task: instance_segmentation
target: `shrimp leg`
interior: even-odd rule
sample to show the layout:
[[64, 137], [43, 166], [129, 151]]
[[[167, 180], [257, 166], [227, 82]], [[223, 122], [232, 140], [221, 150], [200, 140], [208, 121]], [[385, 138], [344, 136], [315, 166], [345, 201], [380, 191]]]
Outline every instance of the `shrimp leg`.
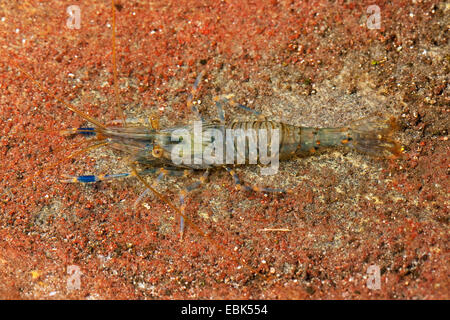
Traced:
[[278, 188], [267, 188], [263, 187], [253, 186], [244, 185], [239, 178], [234, 170], [228, 167], [224, 167], [227, 172], [232, 176], [236, 185], [236, 188], [239, 190], [251, 191], [267, 193], [285, 193], [290, 191]]
[[234, 94], [226, 94], [228, 95], [223, 95], [215, 96], [213, 99], [214, 102], [218, 111], [220, 121], [223, 122], [225, 121], [224, 113], [223, 108], [223, 104], [228, 104], [232, 106], [237, 107], [247, 112], [253, 113], [255, 115], [260, 117], [261, 113], [246, 106], [236, 102], [233, 98], [234, 98]]
[[184, 214], [185, 216], [185, 198], [187, 194], [195, 189], [196, 189], [206, 182], [207, 178], [209, 174], [209, 170], [207, 169], [200, 178], [199, 180], [189, 185], [184, 189], [181, 191], [180, 196], [180, 208], [182, 215], [180, 215], [180, 239], [182, 239], [184, 234], [185, 222], [183, 216]]

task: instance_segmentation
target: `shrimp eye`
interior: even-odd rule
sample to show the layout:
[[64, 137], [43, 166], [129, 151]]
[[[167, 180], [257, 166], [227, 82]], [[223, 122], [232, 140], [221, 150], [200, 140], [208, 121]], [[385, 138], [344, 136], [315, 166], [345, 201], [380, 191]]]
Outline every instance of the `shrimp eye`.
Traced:
[[161, 148], [159, 146], [155, 146], [152, 151], [152, 155], [156, 158], [160, 158], [161, 157], [163, 153]]

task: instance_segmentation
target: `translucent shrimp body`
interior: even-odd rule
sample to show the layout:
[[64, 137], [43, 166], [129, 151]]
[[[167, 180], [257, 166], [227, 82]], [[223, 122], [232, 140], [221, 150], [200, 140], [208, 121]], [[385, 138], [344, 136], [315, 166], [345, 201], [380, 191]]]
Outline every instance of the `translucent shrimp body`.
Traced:
[[[252, 162], [250, 158], [251, 152], [250, 134], [254, 134], [255, 141], [262, 140], [261, 132], [266, 132], [269, 138], [266, 142], [267, 146], [274, 142], [270, 138], [276, 129], [279, 133], [279, 138], [277, 142], [276, 140], [279, 160], [283, 160], [310, 155], [332, 148], [347, 148], [378, 157], [395, 157], [401, 154], [401, 146], [391, 138], [396, 128], [394, 119], [387, 119], [379, 116], [375, 116], [352, 123], [349, 127], [324, 128], [304, 127], [295, 126], [280, 122], [266, 120], [244, 121], [236, 121], [227, 123], [211, 122], [203, 123], [201, 132], [196, 132], [192, 125], [180, 126], [157, 130], [143, 126], [120, 128], [78, 128], [73, 132], [91, 136], [96, 134], [98, 138], [104, 140], [112, 148], [127, 153], [131, 160], [145, 167], [167, 167], [200, 170], [227, 165], [242, 164], [261, 164], [258, 157], [256, 162]], [[179, 163], [173, 160], [173, 149], [189, 142], [191, 159], [200, 158], [212, 141], [211, 137], [205, 132], [214, 130], [224, 137], [231, 131], [233, 132], [233, 142], [234, 150], [238, 150], [237, 142], [240, 140], [245, 142], [244, 161], [240, 163], [226, 161], [224, 156], [222, 162], [213, 163], [205, 161], [201, 162]], [[187, 134], [190, 140], [176, 138], [174, 134], [182, 130]], [[255, 144], [257, 153], [261, 154], [261, 144]], [[222, 139], [223, 150], [227, 149], [225, 138]], [[196, 136], [200, 134], [200, 139]]]

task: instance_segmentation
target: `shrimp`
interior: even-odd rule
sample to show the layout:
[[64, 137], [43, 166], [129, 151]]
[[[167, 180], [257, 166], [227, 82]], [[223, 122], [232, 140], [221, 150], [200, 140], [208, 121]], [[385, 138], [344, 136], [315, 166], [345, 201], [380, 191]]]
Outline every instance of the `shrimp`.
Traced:
[[[161, 129], [157, 119], [150, 119], [150, 125], [137, 125], [124, 118], [125, 127], [107, 126], [74, 107], [55, 97], [58, 101], [93, 125], [93, 127], [72, 128], [61, 131], [64, 136], [78, 134], [89, 137], [95, 137], [98, 142], [90, 145], [84, 151], [106, 146], [125, 154], [132, 168], [132, 172], [109, 174], [71, 176], [66, 174], [61, 182], [88, 183], [127, 177], [137, 177], [159, 198], [171, 206], [181, 217], [181, 235], [184, 229], [184, 222], [187, 218], [184, 213], [184, 199], [187, 193], [198, 187], [205, 182], [210, 170], [216, 168], [224, 168], [231, 174], [238, 189], [268, 192], [287, 192], [282, 189], [244, 186], [231, 167], [241, 164], [266, 164], [260, 162], [258, 157], [252, 163], [250, 158], [252, 153], [261, 154], [261, 144], [255, 144], [253, 151], [251, 143], [245, 143], [249, 138], [248, 133], [255, 135], [254, 142], [263, 140], [261, 133], [265, 133], [265, 145], [273, 143], [267, 139], [276, 130], [279, 134], [276, 143], [278, 152], [270, 156], [285, 160], [311, 155], [334, 148], [347, 148], [376, 157], [395, 158], [401, 155], [403, 147], [392, 138], [397, 129], [395, 117], [387, 118], [379, 114], [356, 121], [345, 127], [324, 128], [296, 126], [281, 122], [268, 120], [258, 115], [258, 120], [248, 121], [224, 121], [222, 102], [229, 102], [246, 110], [252, 110], [245, 106], [237, 104], [228, 96], [224, 98], [214, 97], [220, 120], [201, 121], [201, 130], [197, 133], [193, 125], [182, 125]], [[159, 173], [157, 181], [161, 180], [164, 175], [180, 176], [187, 175], [194, 171], [205, 171], [199, 183], [195, 183], [183, 190], [180, 200], [181, 209], [177, 209], [162, 195], [142, 179], [143, 175]], [[233, 131], [233, 152], [239, 150], [238, 141], [244, 142], [244, 146], [241, 150], [242, 159], [240, 163], [209, 162], [202, 156], [212, 142], [209, 130], [217, 131], [222, 137], [226, 136], [228, 131]], [[173, 160], [174, 150], [181, 145], [186, 145], [186, 139], [174, 138], [174, 133], [184, 131], [188, 137], [189, 152], [188, 157], [192, 160], [200, 158], [200, 162], [191, 161], [187, 163], [180, 163]], [[31, 75], [16, 65], [28, 77], [47, 94], [52, 95], [33, 79]], [[196, 79], [193, 92], [197, 89], [202, 73]], [[199, 113], [189, 102], [193, 96], [189, 96], [188, 103], [194, 112]], [[222, 138], [222, 149], [225, 149], [225, 142]], [[198, 143], [196, 135], [201, 138]], [[234, 161], [239, 157], [232, 157]]]
[[[253, 152], [259, 154], [273, 141], [267, 140], [267, 136], [272, 137], [273, 132], [277, 131], [276, 154], [270, 155], [281, 160], [288, 160], [321, 152], [334, 148], [347, 148], [376, 157], [395, 158], [401, 155], [403, 148], [392, 137], [397, 128], [395, 118], [387, 118], [380, 115], [376, 115], [356, 121], [345, 127], [325, 128], [306, 127], [296, 126], [285, 123], [263, 119], [251, 121], [200, 121], [201, 131], [195, 132], [194, 126], [184, 125], [161, 129], [157, 126], [111, 127], [84, 127], [69, 129], [63, 133], [68, 134], [80, 134], [90, 136], [97, 136], [101, 143], [126, 154], [132, 163], [142, 167], [138, 174], [135, 169], [129, 173], [124, 173], [101, 175], [66, 176], [65, 182], [74, 182], [87, 183], [132, 176], [140, 176], [159, 172], [158, 181], [165, 175], [181, 176], [193, 171], [205, 171], [199, 182], [195, 183], [182, 191], [180, 199], [180, 233], [183, 234], [185, 216], [184, 198], [188, 192], [200, 186], [206, 179], [211, 168], [225, 168], [233, 178], [238, 189], [250, 190], [264, 192], [288, 192], [282, 189], [253, 186], [247, 186], [242, 183], [233, 169], [238, 163], [223, 163], [224, 156], [220, 157], [222, 161], [212, 162], [203, 156], [214, 140], [209, 131], [215, 131], [222, 137], [219, 145], [221, 152], [227, 148], [224, 137], [229, 132], [233, 132], [232, 139], [232, 155], [231, 160], [235, 162], [239, 158], [234, 156], [236, 150], [242, 157], [240, 164], [256, 164], [263, 165], [268, 163], [261, 163], [261, 157], [256, 156], [255, 160], [250, 159]], [[182, 163], [173, 160], [177, 152], [180, 145], [188, 145], [188, 162]], [[188, 141], [174, 136], [175, 132], [184, 131]], [[264, 140], [266, 145], [258, 144], [252, 145], [249, 138], [253, 134], [254, 142]], [[239, 151], [238, 141], [244, 142], [244, 148]], [[219, 107], [220, 119], [225, 119], [221, 113], [223, 109]]]
[[[286, 123], [268, 120], [240, 121], [233, 121], [225, 123], [211, 122], [202, 122], [203, 131], [199, 132], [201, 136], [201, 148], [196, 153], [195, 148], [191, 148], [191, 158], [194, 159], [207, 148], [211, 141], [206, 133], [211, 130], [215, 130], [225, 136], [227, 130], [234, 130], [234, 150], [238, 149], [236, 143], [246, 131], [253, 131], [257, 134], [256, 139], [261, 141], [260, 133], [265, 131], [270, 134], [277, 129], [281, 134], [277, 142], [280, 161], [314, 154], [327, 149], [343, 147], [376, 157], [395, 158], [401, 154], [403, 148], [391, 137], [396, 129], [395, 117], [387, 119], [379, 115], [375, 115], [355, 122], [346, 127], [324, 128], [295, 126]], [[175, 147], [186, 143], [181, 139], [173, 139], [174, 132], [185, 130], [191, 138], [189, 145], [195, 145], [195, 130], [190, 125], [183, 125], [164, 129], [156, 129], [145, 126], [127, 127], [86, 127], [74, 128], [63, 131], [63, 134], [81, 134], [87, 136], [95, 136], [113, 149], [126, 153], [131, 160], [147, 169], [160, 167], [178, 170], [184, 169], [197, 170], [204, 170], [216, 167], [224, 167], [223, 163], [209, 163], [204, 159], [199, 163], [178, 164], [172, 158]], [[246, 144], [244, 163], [249, 163], [249, 159], [251, 144]], [[98, 177], [92, 181], [84, 178], [77, 178], [77, 182], [94, 182], [102, 180]]]

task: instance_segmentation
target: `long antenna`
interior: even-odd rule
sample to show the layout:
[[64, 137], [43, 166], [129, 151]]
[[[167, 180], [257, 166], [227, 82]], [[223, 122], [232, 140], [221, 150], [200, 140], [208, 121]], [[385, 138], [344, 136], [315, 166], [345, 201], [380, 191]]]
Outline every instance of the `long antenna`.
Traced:
[[115, 102], [115, 107], [118, 112], [120, 117], [122, 120], [124, 127], [126, 127], [126, 119], [122, 109], [121, 110], [120, 103], [118, 87], [118, 77], [117, 73], [116, 54], [116, 26], [115, 5], [114, 0], [111, 0], [112, 12], [112, 53], [113, 75], [114, 86]]
[[108, 128], [97, 120], [89, 116], [83, 112], [72, 105], [59, 98], [55, 95], [42, 86], [38, 81], [34, 79], [32, 75], [26, 71], [15, 62], [14, 59], [11, 59], [11, 63], [31, 80], [38, 88], [49, 96], [56, 100], [60, 103], [62, 104], [68, 109], [79, 115], [81, 117], [91, 123], [103, 129], [107, 129]]

